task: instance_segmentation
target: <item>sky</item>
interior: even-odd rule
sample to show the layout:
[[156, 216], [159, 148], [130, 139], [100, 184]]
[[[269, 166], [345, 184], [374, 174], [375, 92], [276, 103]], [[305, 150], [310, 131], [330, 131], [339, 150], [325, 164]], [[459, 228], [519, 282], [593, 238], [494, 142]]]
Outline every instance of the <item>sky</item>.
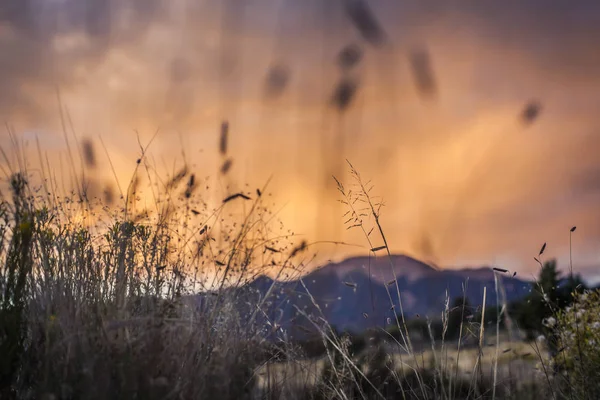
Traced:
[[[97, 150], [94, 177], [102, 186], [115, 179], [100, 143], [104, 143], [121, 185], [129, 180], [141, 147], [159, 131], [149, 150], [165, 174], [187, 162], [202, 176], [212, 176], [224, 192], [263, 185], [270, 178], [269, 188], [284, 224], [309, 241], [340, 240], [364, 247], [323, 245], [319, 252], [333, 258], [366, 253], [368, 248], [360, 233], [344, 229], [344, 211], [332, 175], [349, 184], [351, 180], [344, 160], [349, 159], [384, 201], [381, 218], [392, 252], [406, 253], [447, 268], [496, 264], [527, 274], [535, 274], [538, 267], [533, 258], [547, 241], [546, 257], [557, 257], [563, 270], [569, 258], [569, 228], [578, 226], [573, 236], [573, 266], [591, 277], [600, 261], [600, 117], [597, 110], [600, 103], [600, 3], [593, 0], [571, 2], [543, 0], [493, 2], [432, 0], [407, 1], [311, 0], [4, 0], [0, 6], [0, 117], [8, 128], [0, 131], [0, 143], [9, 153], [14, 139], [23, 145], [35, 165], [37, 140], [63, 180], [58, 164], [69, 161], [60, 116], [68, 122], [70, 138], [93, 143]], [[228, 156], [233, 162], [226, 176], [219, 172], [224, 160], [219, 151], [219, 131], [224, 120], [229, 126]], [[345, 49], [348, 58], [342, 66], [339, 57]]]

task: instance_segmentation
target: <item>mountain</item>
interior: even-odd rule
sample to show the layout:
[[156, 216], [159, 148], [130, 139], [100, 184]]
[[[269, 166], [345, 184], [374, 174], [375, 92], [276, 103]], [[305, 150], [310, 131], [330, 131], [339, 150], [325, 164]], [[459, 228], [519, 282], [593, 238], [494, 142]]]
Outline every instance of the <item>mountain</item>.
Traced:
[[[491, 268], [448, 270], [439, 269], [405, 255], [395, 255], [390, 258], [386, 257], [375, 258], [363, 257], [350, 258], [338, 263], [330, 263], [295, 281], [277, 282], [266, 276], [260, 277], [243, 288], [246, 294], [240, 297], [245, 304], [250, 303], [246, 295], [263, 298], [270, 292], [270, 296], [265, 302], [264, 314], [284, 327], [292, 336], [299, 335], [299, 331], [312, 330], [315, 326], [301, 314], [311, 316], [313, 320], [322, 317], [338, 330], [362, 331], [371, 327], [385, 327], [400, 309], [398, 297], [399, 290], [405, 317], [409, 318], [417, 315], [438, 317], [444, 308], [447, 297], [451, 300], [463, 296], [463, 287], [466, 287], [466, 297], [472, 306], [482, 305], [484, 287], [487, 288], [486, 305], [496, 305], [496, 298], [494, 272]], [[498, 294], [501, 300], [503, 291], [508, 302], [523, 298], [530, 292], [531, 283], [504, 273], [497, 273], [499, 284], [505, 289]]]

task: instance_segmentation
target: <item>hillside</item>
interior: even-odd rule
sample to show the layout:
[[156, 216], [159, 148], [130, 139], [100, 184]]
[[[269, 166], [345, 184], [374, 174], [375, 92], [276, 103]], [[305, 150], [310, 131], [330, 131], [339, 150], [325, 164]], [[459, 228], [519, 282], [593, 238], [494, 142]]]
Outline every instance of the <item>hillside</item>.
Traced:
[[[487, 305], [496, 304], [494, 272], [491, 268], [441, 270], [404, 255], [396, 255], [389, 259], [385, 257], [378, 258], [358, 257], [350, 258], [338, 263], [330, 263], [316, 270], [299, 280], [287, 282], [276, 282], [263, 275], [247, 286], [248, 294], [264, 297], [270, 287], [274, 285], [267, 303], [269, 317], [288, 329], [292, 334], [298, 330], [295, 326], [302, 325], [301, 330], [312, 329], [311, 325], [301, 314], [324, 317], [327, 321], [339, 330], [361, 331], [370, 327], [383, 327], [399, 308], [396, 283], [400, 292], [405, 316], [409, 318], [418, 315], [438, 316], [444, 307], [446, 296], [452, 299], [463, 296], [463, 287], [466, 287], [466, 296], [472, 305], [481, 305], [484, 287], [488, 287]], [[531, 283], [503, 273], [497, 273], [508, 302], [522, 298], [530, 291]], [[371, 280], [369, 281], [369, 263], [370, 261]]]

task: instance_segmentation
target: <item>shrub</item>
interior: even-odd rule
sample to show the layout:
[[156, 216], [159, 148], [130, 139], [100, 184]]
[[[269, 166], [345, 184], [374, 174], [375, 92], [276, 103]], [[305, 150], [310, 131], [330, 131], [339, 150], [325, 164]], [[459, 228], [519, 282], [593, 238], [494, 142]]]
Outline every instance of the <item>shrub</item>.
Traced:
[[[258, 319], [266, 304], [255, 294], [232, 290], [253, 279], [265, 264], [282, 271], [293, 267], [288, 254], [264, 253], [264, 244], [285, 248], [285, 239], [272, 239], [271, 226], [266, 221], [267, 210], [258, 196], [249, 212], [226, 216], [224, 207], [236, 207], [234, 198], [213, 211], [192, 196], [166, 193], [170, 205], [154, 217], [139, 217], [133, 208], [122, 214], [109, 215], [109, 221], [101, 229], [73, 220], [68, 207], [91, 213], [90, 201], [74, 196], [54, 203], [39, 195], [20, 173], [11, 178], [12, 199], [0, 198], [0, 398], [67, 398], [88, 399], [125, 398], [163, 399], [168, 398], [207, 398], [240, 399], [251, 397], [256, 389], [255, 370], [261, 362], [274, 356], [268, 339], [274, 332], [265, 329], [264, 319]], [[256, 317], [242, 307], [247, 302]], [[218, 279], [203, 279], [207, 274]]]
[[593, 290], [574, 294], [575, 301], [572, 305], [557, 313], [556, 318], [548, 318], [544, 323], [550, 327], [555, 327], [555, 334], [557, 338], [558, 351], [554, 358], [557, 368], [562, 374], [566, 388], [579, 398], [585, 398], [596, 399], [600, 397], [600, 290]]

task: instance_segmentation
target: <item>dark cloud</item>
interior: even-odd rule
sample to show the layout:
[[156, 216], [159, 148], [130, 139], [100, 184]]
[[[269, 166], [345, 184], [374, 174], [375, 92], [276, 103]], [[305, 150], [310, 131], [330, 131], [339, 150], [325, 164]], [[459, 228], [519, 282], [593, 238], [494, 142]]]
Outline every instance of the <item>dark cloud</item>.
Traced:
[[84, 24], [87, 34], [92, 38], [102, 38], [105, 40], [110, 37], [113, 28], [112, 17], [113, 5], [111, 0], [98, 0], [88, 1], [90, 0], [81, 2], [85, 5], [84, 14]]
[[[43, 0], [5, 0], [0, 5], [0, 99], [0, 114], [6, 118], [17, 112], [25, 112], [30, 115], [44, 114], [43, 108], [48, 105], [40, 104], [39, 93], [32, 93], [31, 87], [48, 92], [54, 92], [57, 87], [67, 87], [76, 83], [72, 71], [83, 64], [92, 70], [101, 62], [110, 49], [133, 43], [143, 35], [151, 25], [160, 20], [157, 12], [161, 6], [160, 0], [143, 1], [139, 0], [120, 1], [108, 0], [67, 0], [60, 2], [47, 2]], [[73, 49], [60, 49], [56, 42], [61, 39], [68, 40], [75, 40], [74, 35], [82, 35], [85, 39]], [[128, 17], [126, 23], [121, 23], [124, 16]]]
[[593, 49], [600, 38], [600, 3], [593, 0], [584, 0], [572, 3], [555, 0], [546, 1], [542, 0], [514, 1], [505, 2], [453, 2], [446, 10], [447, 17], [454, 20], [466, 19], [475, 25], [474, 35], [483, 35], [492, 42], [505, 47], [517, 49], [535, 59], [547, 69], [555, 69], [571, 75], [584, 71], [588, 72], [599, 65], [600, 57]]
[[[135, 47], [153, 27], [162, 24], [181, 32], [172, 45], [187, 55], [183, 57], [163, 53], [154, 55], [156, 63], [173, 56], [170, 71], [156, 80], [170, 79], [177, 83], [197, 75], [206, 79], [235, 79], [230, 72], [242, 68], [238, 56], [244, 49], [239, 39], [240, 34], [278, 35], [274, 40], [294, 42], [296, 36], [323, 35], [329, 35], [331, 43], [352, 40], [357, 36], [344, 27], [351, 24], [359, 35], [370, 43], [381, 43], [388, 38], [400, 50], [413, 48], [419, 34], [426, 39], [428, 32], [442, 31], [450, 39], [462, 29], [468, 29], [473, 38], [484, 38], [490, 44], [512, 48], [543, 66], [546, 73], [581, 77], [583, 71], [599, 75], [600, 57], [595, 49], [600, 39], [600, 4], [591, 0], [574, 3], [542, 0], [501, 2], [457, 1], [398, 2], [389, 0], [369, 3], [363, 0], [347, 0], [336, 2], [303, 2], [299, 5], [286, 0], [277, 15], [270, 12], [270, 2], [258, 0], [250, 8], [235, 0], [225, 0], [200, 6], [191, 1], [171, 2], [156, 0], [67, 0], [60, 2], [48, 2], [40, 0], [5, 0], [0, 6], [1, 33], [0, 46], [3, 56], [0, 62], [0, 113], [6, 116], [18, 109], [40, 114], [38, 95], [22, 88], [36, 86], [52, 92], [56, 86], [67, 87], [75, 82], [73, 70], [83, 64], [91, 72], [100, 65], [110, 50], [127, 46], [133, 58], [148, 57]], [[71, 51], [57, 50], [56, 40], [76, 34], [85, 36], [85, 40]], [[209, 59], [200, 44], [216, 34], [205, 29], [215, 26], [217, 37], [213, 39], [221, 49]], [[428, 91], [433, 87], [431, 73], [421, 73], [416, 81], [424, 83]], [[355, 64], [357, 53], [345, 51], [343, 62]], [[276, 87], [281, 87], [282, 75], [277, 73], [271, 76]], [[273, 25], [280, 28], [269, 31], [268, 17], [280, 20]], [[195, 101], [195, 96], [186, 94], [179, 103]], [[301, 57], [320, 57], [318, 47], [314, 47], [312, 53]], [[174, 15], [183, 16], [184, 20], [175, 19]], [[436, 41], [443, 43], [446, 39], [438, 37]], [[340, 50], [331, 48], [332, 55]], [[301, 14], [302, 22], [295, 21]], [[418, 70], [427, 72], [422, 65]]]

